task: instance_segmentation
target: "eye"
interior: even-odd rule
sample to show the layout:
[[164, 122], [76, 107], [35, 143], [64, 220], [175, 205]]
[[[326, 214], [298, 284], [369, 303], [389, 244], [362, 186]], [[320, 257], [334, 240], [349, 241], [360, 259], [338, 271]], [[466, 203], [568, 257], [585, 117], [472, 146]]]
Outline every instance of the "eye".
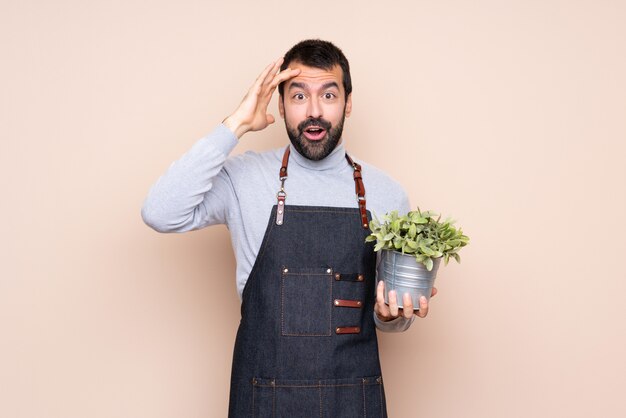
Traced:
[[293, 97], [295, 100], [300, 101], [305, 99], [305, 95], [302, 93], [298, 93], [293, 96]]
[[334, 93], [328, 92], [327, 92], [323, 94], [324, 99], [331, 100], [335, 98], [336, 97]]

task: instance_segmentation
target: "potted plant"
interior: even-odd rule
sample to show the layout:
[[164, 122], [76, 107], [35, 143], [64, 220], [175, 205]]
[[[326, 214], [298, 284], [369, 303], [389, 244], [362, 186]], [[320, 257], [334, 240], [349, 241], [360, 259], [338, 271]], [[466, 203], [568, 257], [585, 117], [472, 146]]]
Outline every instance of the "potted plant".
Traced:
[[393, 290], [397, 291], [399, 307], [402, 307], [402, 296], [406, 291], [411, 295], [414, 308], [419, 310], [419, 298], [423, 295], [429, 300], [439, 264], [442, 258], [446, 265], [451, 257], [460, 262], [458, 251], [469, 243], [469, 237], [463, 234], [462, 230], [455, 227], [452, 219], [441, 220], [441, 216], [431, 211], [422, 212], [419, 208], [415, 211], [411, 211], [401, 217], [396, 210], [382, 216], [382, 223], [375, 217], [370, 223], [371, 234], [366, 238], [366, 242], [376, 241], [374, 251], [382, 251], [377, 268], [377, 281], [385, 280], [385, 300], [388, 304], [388, 291]]

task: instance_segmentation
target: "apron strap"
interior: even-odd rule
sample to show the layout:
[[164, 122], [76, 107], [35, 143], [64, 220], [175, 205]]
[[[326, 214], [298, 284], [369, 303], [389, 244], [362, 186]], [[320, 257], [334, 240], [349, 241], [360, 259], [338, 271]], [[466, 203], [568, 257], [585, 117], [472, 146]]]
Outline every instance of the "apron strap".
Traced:
[[284, 187], [285, 180], [287, 179], [288, 174], [287, 169], [290, 152], [290, 147], [288, 146], [285, 151], [283, 156], [282, 165], [280, 171], [279, 178], [281, 182], [281, 187], [277, 194], [277, 208], [276, 225], [283, 225], [284, 216], [286, 193]]
[[364, 185], [362, 180], [361, 169], [361, 165], [354, 162], [348, 154], [346, 153], [345, 157], [354, 170], [354, 177], [356, 194], [360, 212], [363, 228], [368, 229], [368, 220], [366, 212], [366, 207], [365, 190]]
[[280, 172], [280, 180], [283, 181], [283, 176], [286, 180], [288, 173], [287, 175], [287, 170], [288, 162], [290, 154], [290, 147], [288, 146], [285, 151], [283, 157], [282, 164]]
[[[364, 229], [369, 228], [369, 222], [367, 217], [366, 208], [365, 190], [361, 172], [361, 165], [354, 162], [346, 152], [345, 157], [349, 164], [353, 167], [354, 171], [353, 175], [355, 183], [356, 196], [361, 218], [361, 223]], [[276, 222], [277, 225], [282, 225], [284, 220], [286, 193], [284, 189], [284, 183], [288, 176], [287, 172], [288, 162], [290, 154], [290, 148], [288, 145], [283, 156], [281, 168], [279, 174], [279, 178], [281, 182], [281, 187], [277, 194], [277, 205], [278, 203]]]

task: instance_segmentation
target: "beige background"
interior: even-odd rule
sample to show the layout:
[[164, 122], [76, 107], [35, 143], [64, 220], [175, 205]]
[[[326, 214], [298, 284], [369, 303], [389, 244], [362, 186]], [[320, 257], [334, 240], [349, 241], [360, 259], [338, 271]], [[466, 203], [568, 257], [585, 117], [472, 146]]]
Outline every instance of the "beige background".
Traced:
[[[0, 416], [5, 418], [214, 417], [226, 415], [231, 354], [240, 309], [234, 282], [234, 258], [225, 226], [179, 235], [159, 235], [141, 223], [140, 208], [150, 186], [169, 165], [232, 110], [262, 68], [302, 38], [319, 37], [334, 41], [345, 51], [353, 67], [354, 109], [344, 135], [350, 152], [386, 170], [405, 186], [414, 204], [453, 215], [472, 239], [460, 265], [452, 264], [440, 273], [430, 315], [404, 334], [380, 336], [390, 417], [471, 418], [532, 417], [625, 417], [626, 354], [624, 241], [626, 125], [626, 2], [618, 1], [354, 1], [281, 2], [277, 1], [2, 1], [0, 12], [0, 167], [2, 235], [0, 293]], [[287, 140], [281, 120], [263, 133], [247, 135], [235, 152], [281, 147]]]

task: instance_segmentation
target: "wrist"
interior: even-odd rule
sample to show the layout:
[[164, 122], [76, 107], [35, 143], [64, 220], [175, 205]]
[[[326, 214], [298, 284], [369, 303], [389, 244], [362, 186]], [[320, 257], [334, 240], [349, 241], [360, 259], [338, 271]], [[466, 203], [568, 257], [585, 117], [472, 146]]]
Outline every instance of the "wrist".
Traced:
[[396, 318], [394, 318], [390, 316], [385, 317], [375, 310], [374, 314], [375, 318], [379, 320], [381, 322], [389, 322]]
[[247, 127], [234, 116], [230, 115], [221, 122], [235, 134], [238, 139], [239, 139], [248, 131]]

